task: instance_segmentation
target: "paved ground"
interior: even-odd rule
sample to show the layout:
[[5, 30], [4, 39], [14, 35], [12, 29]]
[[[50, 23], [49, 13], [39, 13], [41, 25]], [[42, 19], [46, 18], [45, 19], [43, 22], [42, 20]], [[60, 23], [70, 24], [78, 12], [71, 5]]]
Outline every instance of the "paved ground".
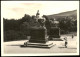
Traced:
[[[68, 41], [68, 48], [64, 48], [64, 41], [50, 41], [53, 42], [55, 45], [56, 43], [56, 45], [49, 49], [50, 48], [42, 48], [28, 47], [19, 47], [24, 44], [24, 42], [28, 41], [26, 40], [14, 41], [6, 42], [2, 43], [4, 44], [4, 53], [7, 54], [18, 54], [22, 53], [20, 54], [27, 53], [35, 53], [33, 54], [37, 53], [35, 54], [40, 53], [76, 53], [77, 51], [77, 37], [75, 36], [72, 40], [71, 36], [69, 36], [67, 37]], [[60, 37], [63, 39], [65, 36]]]

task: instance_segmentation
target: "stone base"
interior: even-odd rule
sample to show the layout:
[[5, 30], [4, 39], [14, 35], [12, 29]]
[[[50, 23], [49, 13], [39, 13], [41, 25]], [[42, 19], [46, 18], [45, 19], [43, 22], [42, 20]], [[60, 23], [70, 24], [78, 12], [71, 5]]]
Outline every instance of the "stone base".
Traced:
[[60, 38], [53, 38], [53, 41], [64, 41]]
[[49, 38], [49, 40], [58, 41], [64, 41], [60, 38]]
[[51, 48], [54, 44], [53, 43], [49, 41], [50, 42], [42, 43], [32, 43], [28, 42], [26, 46], [31, 47], [38, 47], [47, 48]]

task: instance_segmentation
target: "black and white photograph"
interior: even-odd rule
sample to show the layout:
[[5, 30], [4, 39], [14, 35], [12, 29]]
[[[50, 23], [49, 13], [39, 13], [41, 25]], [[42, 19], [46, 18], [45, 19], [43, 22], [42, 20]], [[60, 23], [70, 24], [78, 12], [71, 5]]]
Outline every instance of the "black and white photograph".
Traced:
[[1, 50], [2, 48], [1, 52], [3, 56], [11, 56], [9, 55], [14, 56], [42, 56], [40, 55], [44, 56], [47, 55], [51, 56], [70, 55], [79, 55], [79, 1], [1, 1]]

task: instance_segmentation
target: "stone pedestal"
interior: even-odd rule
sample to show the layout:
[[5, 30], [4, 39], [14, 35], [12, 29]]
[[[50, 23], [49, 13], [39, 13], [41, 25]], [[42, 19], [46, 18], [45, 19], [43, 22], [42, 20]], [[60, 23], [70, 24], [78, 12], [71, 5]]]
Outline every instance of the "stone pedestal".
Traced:
[[46, 43], [48, 40], [47, 36], [47, 32], [46, 28], [32, 28], [31, 30], [31, 34], [30, 32], [31, 37], [29, 41], [29, 42], [36, 43]]
[[51, 27], [50, 30], [49, 39], [53, 39], [56, 38], [56, 39], [60, 38], [60, 29], [57, 27]]
[[29, 41], [29, 42], [36, 43], [46, 43], [48, 40], [47, 36], [47, 32], [46, 28], [33, 28], [32, 27], [31, 31], [30, 35], [31, 33], [31, 37]]
[[31, 33], [31, 37], [29, 41], [30, 42], [25, 43], [25, 45], [30, 46], [34, 47], [32, 46], [37, 47], [52, 47], [53, 45], [53, 43], [49, 42], [48, 39], [47, 35], [47, 31], [45, 27], [40, 27], [42, 28], [32, 28], [31, 31], [30, 35]]

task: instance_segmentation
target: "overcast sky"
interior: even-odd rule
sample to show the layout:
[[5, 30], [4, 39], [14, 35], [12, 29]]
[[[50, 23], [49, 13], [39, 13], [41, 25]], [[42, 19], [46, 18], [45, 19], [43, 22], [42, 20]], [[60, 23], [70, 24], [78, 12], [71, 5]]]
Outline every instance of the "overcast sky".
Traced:
[[36, 14], [37, 10], [41, 11], [40, 12], [41, 17], [43, 15], [48, 15], [55, 14], [68, 11], [75, 10], [77, 9], [79, 5], [79, 1], [45, 1], [47, 2], [43, 1], [42, 2], [38, 1], [28, 1], [30, 2], [26, 1], [1, 1], [1, 16], [5, 18], [12, 19], [10, 18], [18, 19], [24, 16], [24, 14], [28, 14], [31, 15], [31, 16]]

